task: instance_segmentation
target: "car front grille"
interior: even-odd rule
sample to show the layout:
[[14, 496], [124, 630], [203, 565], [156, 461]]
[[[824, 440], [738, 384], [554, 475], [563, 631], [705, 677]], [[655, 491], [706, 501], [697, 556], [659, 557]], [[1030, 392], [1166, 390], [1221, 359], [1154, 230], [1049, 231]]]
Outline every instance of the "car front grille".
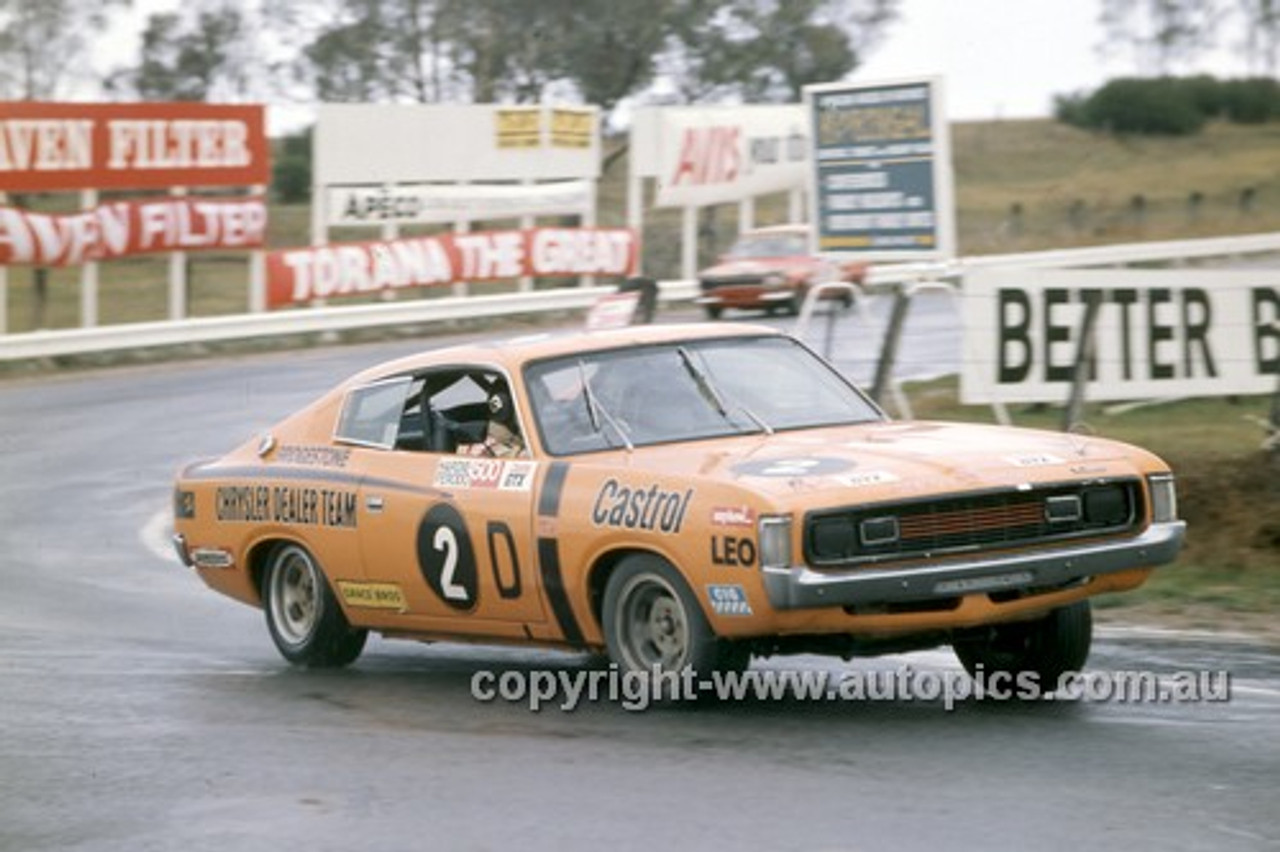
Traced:
[[704, 278], [700, 280], [700, 290], [705, 293], [723, 287], [752, 286], [761, 286], [765, 282], [762, 275], [742, 275], [738, 276], [708, 279]]
[[921, 559], [991, 549], [1028, 546], [1086, 536], [1114, 534], [1134, 529], [1143, 517], [1141, 482], [1127, 479], [1039, 486], [1031, 489], [1011, 489], [899, 503], [851, 506], [811, 512], [805, 518], [804, 547], [806, 562], [816, 567], [846, 566], [897, 560]]

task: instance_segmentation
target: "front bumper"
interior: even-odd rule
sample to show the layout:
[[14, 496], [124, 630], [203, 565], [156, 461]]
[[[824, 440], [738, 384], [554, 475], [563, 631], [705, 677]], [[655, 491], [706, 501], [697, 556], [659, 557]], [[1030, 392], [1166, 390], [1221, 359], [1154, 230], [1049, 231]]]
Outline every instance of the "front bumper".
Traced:
[[751, 284], [726, 284], [709, 287], [704, 283], [701, 294], [693, 300], [695, 304], [706, 306], [741, 307], [755, 307], [786, 303], [795, 297], [795, 290], [784, 283], [772, 284], [758, 282]]
[[859, 606], [936, 601], [970, 594], [1060, 587], [1084, 578], [1169, 563], [1177, 556], [1185, 536], [1185, 522], [1178, 521], [1153, 525], [1136, 538], [1018, 553], [904, 568], [854, 569], [840, 572], [812, 570], [804, 566], [763, 569], [764, 585], [773, 608], [780, 610], [840, 606]]

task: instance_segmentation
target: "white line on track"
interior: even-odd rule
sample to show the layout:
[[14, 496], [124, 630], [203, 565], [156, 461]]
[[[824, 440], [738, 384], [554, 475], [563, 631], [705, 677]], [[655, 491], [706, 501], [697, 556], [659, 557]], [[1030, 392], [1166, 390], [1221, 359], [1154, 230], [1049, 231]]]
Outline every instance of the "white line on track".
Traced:
[[161, 509], [151, 516], [142, 527], [139, 533], [139, 539], [144, 548], [162, 561], [171, 562], [176, 558], [171, 541], [172, 530], [171, 513], [166, 509]]

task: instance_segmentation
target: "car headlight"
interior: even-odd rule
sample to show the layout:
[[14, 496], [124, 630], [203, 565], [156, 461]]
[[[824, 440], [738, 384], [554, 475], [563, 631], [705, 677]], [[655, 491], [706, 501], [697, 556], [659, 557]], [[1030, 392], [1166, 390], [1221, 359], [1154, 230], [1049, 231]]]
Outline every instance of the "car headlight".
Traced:
[[1178, 517], [1175, 479], [1172, 473], [1164, 473], [1147, 476], [1148, 488], [1150, 493], [1152, 521], [1156, 523], [1166, 523], [1176, 521]]
[[790, 568], [793, 562], [792, 543], [792, 518], [788, 515], [762, 515], [758, 522], [759, 556], [761, 569], [780, 568]]

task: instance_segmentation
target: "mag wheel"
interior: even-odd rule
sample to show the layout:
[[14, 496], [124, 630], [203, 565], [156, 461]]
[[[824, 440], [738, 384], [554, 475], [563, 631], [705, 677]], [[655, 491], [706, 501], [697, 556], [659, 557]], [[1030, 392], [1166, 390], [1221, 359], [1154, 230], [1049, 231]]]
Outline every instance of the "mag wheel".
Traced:
[[1064, 672], [1080, 670], [1086, 662], [1090, 649], [1092, 633], [1091, 605], [1085, 600], [1055, 610], [1038, 620], [995, 625], [957, 637], [953, 644], [954, 651], [962, 664], [972, 677], [982, 678], [998, 672], [1016, 676], [1023, 673], [1035, 673], [1041, 691], [1052, 692]]
[[623, 560], [606, 585], [603, 609], [603, 622], [610, 657], [623, 671], [678, 672], [689, 668], [701, 674], [716, 670], [743, 670], [749, 661], [749, 653], [740, 646], [717, 637], [679, 573], [665, 561], [650, 555], [635, 555]]
[[269, 631], [280, 653], [292, 663], [314, 667], [340, 667], [353, 662], [360, 654], [367, 638], [367, 631], [353, 629], [347, 621], [316, 562], [307, 550], [296, 544], [286, 544], [278, 548], [271, 556], [263, 581], [263, 604]]

